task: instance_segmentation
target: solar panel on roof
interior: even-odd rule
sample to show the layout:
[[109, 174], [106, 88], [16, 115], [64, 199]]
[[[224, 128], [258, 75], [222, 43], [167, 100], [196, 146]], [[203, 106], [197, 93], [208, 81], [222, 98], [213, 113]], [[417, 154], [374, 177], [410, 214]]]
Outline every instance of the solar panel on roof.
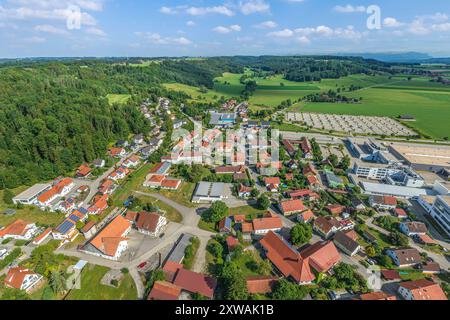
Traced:
[[73, 223], [67, 220], [65, 220], [56, 230], [61, 233], [64, 234], [66, 234], [74, 225]]
[[83, 208], [79, 208], [78, 211], [83, 214], [86, 215], [88, 213], [87, 209]]
[[77, 222], [81, 219], [79, 217], [73, 214], [72, 213], [69, 217], [69, 219], [75, 222]]

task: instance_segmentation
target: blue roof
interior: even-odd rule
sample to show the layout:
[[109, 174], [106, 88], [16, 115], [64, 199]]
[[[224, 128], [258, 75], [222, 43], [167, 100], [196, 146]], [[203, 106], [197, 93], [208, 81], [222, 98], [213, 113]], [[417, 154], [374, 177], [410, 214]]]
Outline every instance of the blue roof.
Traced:
[[86, 215], [88, 212], [88, 210], [84, 208], [79, 208], [78, 211], [83, 214]]
[[56, 231], [60, 232], [62, 234], [66, 234], [70, 229], [74, 227], [74, 225], [71, 221], [67, 220], [65, 220], [61, 225], [56, 228]]
[[73, 214], [72, 213], [69, 217], [69, 219], [75, 222], [77, 222], [81, 219], [79, 217]]
[[225, 227], [229, 229], [231, 229], [232, 221], [230, 217], [227, 217], [225, 221]]

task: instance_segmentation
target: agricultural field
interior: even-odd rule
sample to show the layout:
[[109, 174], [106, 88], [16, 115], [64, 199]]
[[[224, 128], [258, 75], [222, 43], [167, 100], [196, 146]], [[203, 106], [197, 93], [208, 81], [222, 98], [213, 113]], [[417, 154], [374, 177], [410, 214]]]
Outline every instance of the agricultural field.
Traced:
[[[447, 122], [450, 117], [450, 87], [439, 83], [430, 82], [428, 78], [415, 76], [409, 81], [407, 76], [380, 76], [354, 75], [338, 79], [326, 79], [318, 83], [297, 83], [283, 79], [281, 75], [268, 78], [257, 78], [258, 87], [255, 93], [249, 100], [253, 110], [276, 107], [283, 101], [290, 98], [295, 104], [288, 110], [295, 111], [357, 115], [397, 117], [404, 114], [413, 115], [417, 121], [408, 122], [407, 125], [432, 138], [439, 139], [450, 136], [450, 127]], [[239, 96], [244, 87], [240, 82], [241, 74], [225, 73], [223, 76], [215, 79], [215, 89], [202, 93], [199, 88], [178, 84], [165, 84], [166, 88], [186, 92], [196, 101], [210, 102], [222, 97], [229, 98]], [[295, 103], [300, 98], [310, 94], [341, 88], [348, 88], [352, 85], [363, 88], [357, 91], [341, 93], [349, 97], [362, 98], [361, 103], [355, 104], [329, 103]]]
[[109, 94], [105, 97], [107, 98], [110, 105], [119, 104], [126, 104], [131, 97], [131, 95], [127, 94]]

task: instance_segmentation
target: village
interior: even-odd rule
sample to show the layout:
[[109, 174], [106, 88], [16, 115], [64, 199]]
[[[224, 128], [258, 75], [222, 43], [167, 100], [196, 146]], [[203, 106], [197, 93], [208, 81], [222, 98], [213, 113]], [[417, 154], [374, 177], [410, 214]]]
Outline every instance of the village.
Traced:
[[[192, 129], [193, 120], [165, 98], [160, 98], [156, 106], [145, 100], [139, 109], [154, 128], [149, 137], [138, 133], [126, 140], [116, 142], [108, 151], [108, 157], [80, 165], [72, 177], [61, 177], [50, 182], [34, 185], [13, 198], [14, 205], [38, 207], [43, 212], [64, 214], [64, 219], [56, 226], [47, 226], [19, 219], [0, 228], [0, 264], [5, 286], [28, 292], [39, 290], [45, 280], [43, 275], [23, 264], [39, 246], [56, 242], [55, 253], [75, 258], [74, 264], [82, 269], [88, 264], [111, 268], [107, 275], [115, 283], [128, 273], [134, 282], [138, 299], [163, 300], [272, 298], [277, 299], [368, 300], [446, 300], [449, 293], [450, 181], [450, 147], [383, 140], [370, 135], [343, 137], [316, 133], [284, 132], [275, 135], [271, 121], [248, 119], [247, 104], [230, 101], [212, 113], [204, 134]], [[171, 141], [174, 130], [189, 132], [176, 141]], [[162, 130], [161, 119], [170, 122], [169, 130]], [[245, 285], [234, 291], [229, 288], [243, 280]], [[286, 121], [304, 119], [297, 115], [287, 115]], [[232, 128], [237, 130], [223, 138], [225, 131]], [[16, 247], [22, 248], [20, 255], [12, 254]], [[155, 160], [152, 156], [162, 151], [163, 155]], [[241, 270], [232, 274], [234, 266]]]

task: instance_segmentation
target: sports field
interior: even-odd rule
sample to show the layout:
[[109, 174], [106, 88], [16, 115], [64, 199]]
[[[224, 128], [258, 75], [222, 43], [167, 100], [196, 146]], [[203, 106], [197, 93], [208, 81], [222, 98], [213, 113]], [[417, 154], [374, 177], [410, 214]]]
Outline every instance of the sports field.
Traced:
[[[450, 86], [434, 82], [430, 82], [428, 78], [420, 77], [414, 77], [410, 80], [404, 75], [395, 77], [381, 76], [354, 75], [338, 79], [329, 79], [323, 80], [319, 83], [298, 83], [285, 80], [279, 75], [265, 79], [257, 79], [258, 87], [254, 95], [249, 99], [253, 109], [260, 109], [265, 107], [274, 108], [287, 99], [295, 101], [309, 94], [353, 86], [362, 87], [362, 89], [352, 92], [346, 92], [340, 93], [348, 97], [363, 98], [362, 102], [358, 104], [326, 103], [300, 103], [293, 106], [291, 110], [298, 111], [358, 115], [386, 116], [395, 117], [402, 115], [413, 115], [417, 121], [408, 122], [409, 126], [432, 138], [439, 139], [450, 136]], [[203, 94], [198, 88], [177, 84], [164, 84], [167, 88], [186, 92], [196, 101], [213, 101], [223, 96], [227, 98], [238, 97], [245, 87], [240, 82], [241, 74], [235, 74], [225, 73], [222, 77], [215, 79], [215, 89]]]

